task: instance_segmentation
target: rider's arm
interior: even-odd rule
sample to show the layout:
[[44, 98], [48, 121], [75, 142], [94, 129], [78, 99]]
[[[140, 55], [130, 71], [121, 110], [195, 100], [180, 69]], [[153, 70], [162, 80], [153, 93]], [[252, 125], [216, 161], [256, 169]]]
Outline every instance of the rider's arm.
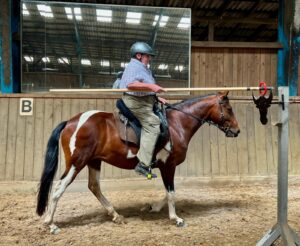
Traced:
[[137, 81], [135, 81], [131, 83], [126, 87], [130, 90], [139, 91], [151, 91], [157, 93], [166, 91], [164, 89], [156, 84], [152, 84], [144, 83]]

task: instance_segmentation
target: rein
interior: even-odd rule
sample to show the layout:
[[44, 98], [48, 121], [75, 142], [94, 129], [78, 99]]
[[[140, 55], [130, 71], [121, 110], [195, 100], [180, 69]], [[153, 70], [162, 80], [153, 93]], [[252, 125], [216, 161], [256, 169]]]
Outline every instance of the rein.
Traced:
[[[166, 104], [167, 108], [166, 106], [167, 110], [168, 108], [179, 111], [180, 112], [193, 118], [198, 121], [198, 122], [202, 124], [207, 123], [210, 125], [212, 125], [225, 132], [226, 133], [230, 130], [229, 127], [224, 127], [217, 124], [210, 120], [202, 119], [192, 114], [179, 109], [178, 108], [173, 106], [170, 104]], [[224, 122], [224, 115], [222, 106], [220, 105], [223, 103], [219, 101], [220, 109], [221, 120], [223, 124]]]

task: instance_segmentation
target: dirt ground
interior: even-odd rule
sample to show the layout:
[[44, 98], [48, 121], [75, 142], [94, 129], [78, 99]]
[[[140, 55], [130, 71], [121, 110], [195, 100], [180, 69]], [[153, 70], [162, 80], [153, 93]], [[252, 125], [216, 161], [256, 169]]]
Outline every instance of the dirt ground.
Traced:
[[[151, 213], [140, 210], [146, 204], [158, 201], [164, 197], [164, 191], [155, 189], [149, 190], [132, 190], [103, 192], [112, 203], [117, 211], [126, 218], [126, 224], [114, 224], [104, 209], [90, 192], [65, 193], [59, 202], [55, 217], [56, 224], [61, 230], [59, 234], [55, 235], [50, 234], [49, 228], [43, 225], [42, 219], [35, 214], [36, 196], [33, 192], [0, 192], [0, 245], [147, 245], [254, 245], [275, 223], [277, 219], [277, 190], [276, 183], [237, 184], [212, 186], [202, 185], [204, 186], [178, 188], [176, 202], [177, 215], [186, 220], [187, 226], [183, 228], [177, 228], [174, 222], [169, 221], [167, 206], [157, 213]], [[289, 184], [289, 224], [300, 236], [300, 184]], [[280, 241], [275, 245], [281, 245]]]

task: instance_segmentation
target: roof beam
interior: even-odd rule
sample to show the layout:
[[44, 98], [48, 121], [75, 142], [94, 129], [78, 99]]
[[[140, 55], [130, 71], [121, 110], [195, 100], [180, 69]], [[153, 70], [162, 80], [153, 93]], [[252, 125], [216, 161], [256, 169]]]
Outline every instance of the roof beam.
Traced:
[[[248, 18], [256, 9], [262, 1], [263, 0], [260, 0], [258, 1], [252, 5], [252, 6], [248, 12], [246, 14], [245, 12], [244, 18]], [[227, 35], [226, 40], [229, 40], [234, 33], [237, 32], [237, 31], [240, 27], [241, 23], [239, 23], [230, 31], [231, 32]], [[261, 26], [264, 25], [266, 24], [261, 24]]]
[[152, 34], [150, 43], [152, 48], [154, 49], [157, 36], [158, 31], [159, 29], [159, 25], [162, 17], [163, 9], [160, 9], [159, 17], [157, 21], [153, 31]]
[[217, 42], [197, 41], [192, 41], [192, 47], [211, 48], [256, 48], [263, 48], [274, 49], [278, 49], [282, 48], [282, 44], [278, 42]]
[[253, 24], [257, 25], [258, 24], [264, 24], [274, 26], [278, 27], [277, 26], [277, 18], [250, 18], [246, 17], [242, 18], [224, 17], [221, 18], [217, 17], [194, 17], [194, 15], [192, 21], [193, 25], [194, 25], [198, 23], [204, 24], [203, 23], [207, 24], [211, 23], [216, 24], [232, 24], [236, 23]]
[[71, 8], [72, 16], [73, 21], [74, 25], [76, 40], [76, 53], [78, 57], [79, 63], [79, 87], [81, 88], [83, 85], [82, 73], [81, 58], [81, 42], [79, 33], [78, 28], [77, 22], [75, 16], [73, 8]]
[[226, 0], [228, 1], [223, 1], [222, 5], [216, 10], [215, 15], [218, 17], [222, 17], [224, 13], [224, 12], [227, 8], [231, 2], [231, 0]]

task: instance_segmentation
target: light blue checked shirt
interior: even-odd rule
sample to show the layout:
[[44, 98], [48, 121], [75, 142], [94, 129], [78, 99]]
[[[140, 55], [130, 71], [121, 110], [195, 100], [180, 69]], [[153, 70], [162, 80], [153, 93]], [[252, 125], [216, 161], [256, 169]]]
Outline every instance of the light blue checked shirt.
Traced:
[[[143, 83], [154, 84], [156, 83], [152, 75], [152, 73], [150, 69], [141, 62], [133, 58], [131, 58], [131, 60], [126, 67], [120, 82], [119, 88], [127, 88], [127, 86], [131, 83], [135, 81], [138, 81]], [[127, 93], [133, 95], [138, 96], [153, 95], [156, 93], [152, 92], [129, 92]]]

